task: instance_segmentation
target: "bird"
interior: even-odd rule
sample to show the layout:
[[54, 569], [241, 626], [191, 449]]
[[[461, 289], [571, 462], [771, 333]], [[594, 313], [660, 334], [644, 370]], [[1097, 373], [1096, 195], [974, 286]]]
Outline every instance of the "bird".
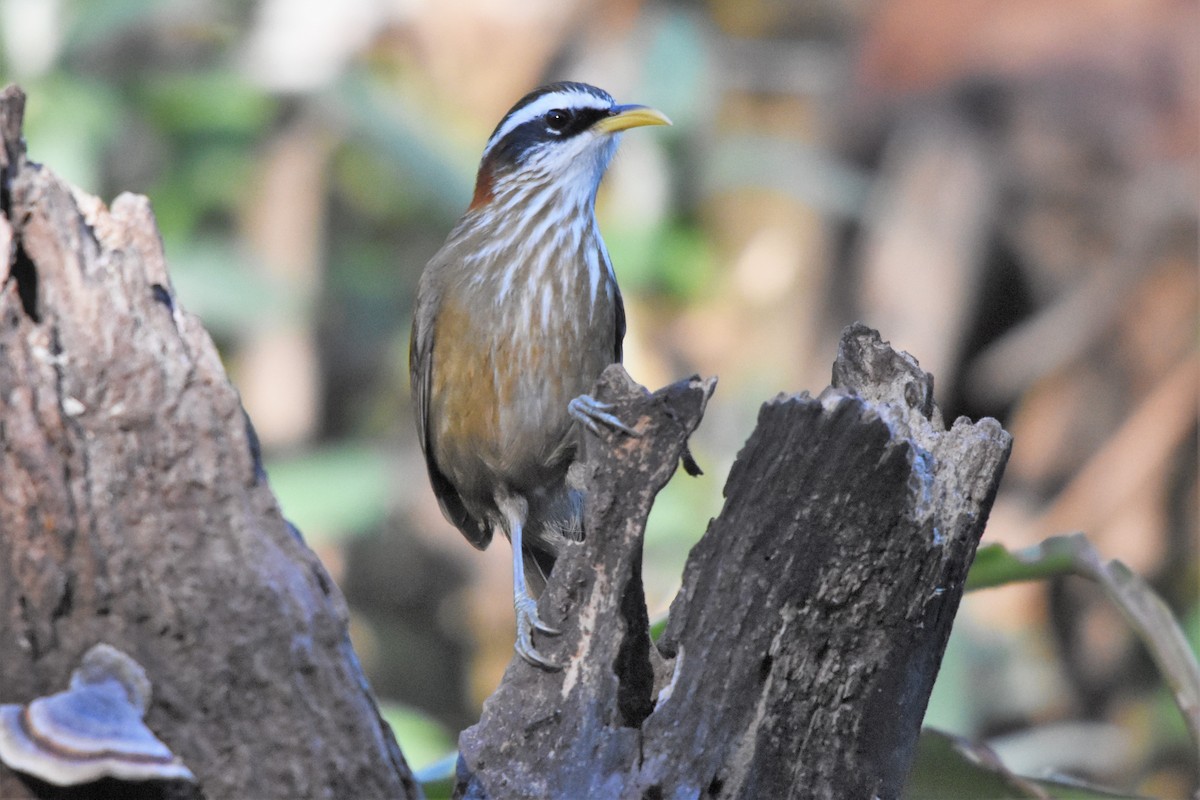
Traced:
[[561, 668], [534, 648], [533, 632], [553, 636], [560, 632], [539, 617], [535, 600], [565, 542], [582, 539], [583, 493], [579, 476], [583, 427], [595, 433], [602, 425], [627, 435], [639, 435], [588, 393], [605, 367], [622, 361], [626, 319], [622, 297], [595, 215], [596, 193], [624, 130], [672, 123], [664, 113], [645, 105], [619, 105], [608, 92], [583, 82], [556, 82], [527, 93], [501, 119], [485, 144], [470, 205], [422, 272], [417, 289], [410, 346], [410, 375], [417, 432], [433, 490], [444, 516], [476, 549], [485, 549], [499, 530], [512, 546], [513, 600], [516, 619], [515, 651], [529, 664], [551, 671]]

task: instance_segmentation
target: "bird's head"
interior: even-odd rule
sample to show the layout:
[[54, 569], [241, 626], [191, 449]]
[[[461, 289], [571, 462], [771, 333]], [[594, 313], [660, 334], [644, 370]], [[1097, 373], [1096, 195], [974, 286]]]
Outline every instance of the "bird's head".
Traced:
[[540, 87], [519, 100], [497, 125], [483, 152], [471, 209], [484, 209], [499, 199], [513, 199], [533, 189], [555, 187], [580, 204], [591, 204], [602, 176], [615, 151], [620, 132], [635, 127], [650, 125], [671, 125], [670, 120], [658, 110], [640, 105], [618, 105], [607, 92], [585, 83], [561, 82]]

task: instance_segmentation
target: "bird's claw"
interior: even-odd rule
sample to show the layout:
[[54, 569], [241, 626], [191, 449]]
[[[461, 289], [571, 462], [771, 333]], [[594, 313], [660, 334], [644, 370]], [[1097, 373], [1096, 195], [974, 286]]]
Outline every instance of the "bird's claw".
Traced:
[[558, 635], [561, 631], [543, 622], [537, 614], [536, 601], [527, 594], [515, 599], [514, 605], [516, 613], [517, 633], [514, 649], [522, 658], [532, 665], [547, 671], [559, 671], [561, 666], [547, 659], [538, 652], [533, 645], [532, 634], [534, 630], [547, 635]]
[[611, 404], [599, 401], [588, 395], [582, 395], [571, 400], [568, 406], [568, 411], [571, 416], [582, 424], [595, 435], [599, 435], [599, 423], [633, 438], [641, 438], [641, 433], [624, 423], [617, 417], [609, 412], [615, 407]]

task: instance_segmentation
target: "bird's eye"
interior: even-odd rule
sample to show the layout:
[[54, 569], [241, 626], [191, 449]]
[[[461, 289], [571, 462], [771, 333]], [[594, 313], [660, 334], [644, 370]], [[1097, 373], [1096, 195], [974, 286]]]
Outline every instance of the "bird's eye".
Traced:
[[560, 132], [565, 129], [571, 117], [567, 111], [560, 109], [552, 109], [545, 116], [547, 126], [553, 131]]

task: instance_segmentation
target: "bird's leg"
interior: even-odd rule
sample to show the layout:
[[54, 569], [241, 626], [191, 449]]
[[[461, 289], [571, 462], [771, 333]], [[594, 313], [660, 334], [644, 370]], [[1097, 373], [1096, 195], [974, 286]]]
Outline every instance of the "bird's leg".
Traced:
[[576, 397], [568, 403], [568, 412], [570, 416], [579, 422], [594, 434], [599, 435], [599, 424], [603, 424], [611, 429], [635, 438], [640, 438], [641, 434], [621, 421], [618, 417], [608, 412], [614, 408], [612, 404], [599, 401], [587, 394]]
[[520, 656], [533, 665], [549, 671], [556, 671], [561, 667], [542, 656], [533, 646], [532, 635], [534, 630], [549, 635], [557, 635], [560, 631], [541, 621], [538, 615], [536, 601], [529, 592], [525, 577], [525, 568], [522, 550], [522, 534], [528, 507], [523, 498], [497, 492], [497, 505], [505, 517], [513, 555], [514, 606], [516, 619], [516, 633], [515, 650]]

